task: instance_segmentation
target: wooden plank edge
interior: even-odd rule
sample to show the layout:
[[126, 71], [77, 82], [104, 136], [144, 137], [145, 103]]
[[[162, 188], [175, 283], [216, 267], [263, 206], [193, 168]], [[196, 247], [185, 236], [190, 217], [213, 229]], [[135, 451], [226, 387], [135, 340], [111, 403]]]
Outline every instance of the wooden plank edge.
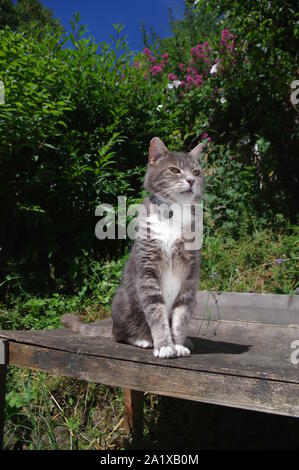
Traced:
[[22, 348], [23, 347], [30, 346], [34, 348], [39, 348], [54, 352], [65, 352], [72, 354], [99, 359], [106, 359], [117, 360], [129, 363], [135, 363], [147, 365], [151, 365], [154, 367], [158, 366], [166, 368], [176, 369], [177, 371], [186, 370], [184, 371], [205, 372], [222, 375], [236, 376], [240, 377], [279, 382], [284, 383], [291, 383], [299, 385], [299, 375], [296, 380], [292, 378], [291, 379], [275, 376], [275, 374], [268, 374], [266, 377], [263, 371], [258, 371], [252, 372], [247, 369], [243, 369], [241, 374], [239, 369], [233, 368], [222, 368], [218, 370], [206, 368], [187, 367], [185, 363], [180, 362], [180, 359], [153, 359], [149, 361], [148, 358], [142, 359], [142, 357], [127, 357], [120, 355], [122, 354], [112, 356], [104, 352], [106, 351], [101, 351], [97, 354], [93, 353], [76, 351], [61, 348], [57, 348], [30, 343], [24, 343], [16, 339], [7, 340], [7, 345], [18, 345]]
[[216, 298], [219, 307], [251, 307], [279, 309], [283, 308], [291, 310], [295, 310], [299, 311], [299, 295], [278, 294], [266, 293], [244, 292], [225, 292], [223, 291], [213, 292], [205, 290], [206, 291], [198, 291], [196, 296], [198, 305], [201, 306], [205, 305], [208, 301], [214, 304], [214, 298]]
[[55, 351], [29, 346], [20, 345], [12, 343], [9, 348], [10, 364], [21, 367], [26, 367], [46, 372], [54, 375], [72, 377], [77, 379], [130, 389], [143, 392], [238, 408], [288, 416], [299, 417], [299, 384], [262, 379], [227, 375], [181, 369], [179, 374], [177, 368], [168, 368], [166, 374], [163, 366], [140, 363], [107, 358], [99, 358], [59, 351]]

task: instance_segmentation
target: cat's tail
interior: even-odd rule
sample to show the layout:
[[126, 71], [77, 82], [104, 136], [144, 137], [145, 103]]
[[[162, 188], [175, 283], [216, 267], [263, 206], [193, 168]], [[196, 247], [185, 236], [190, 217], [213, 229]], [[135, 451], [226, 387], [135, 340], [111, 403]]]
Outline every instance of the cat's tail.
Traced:
[[62, 315], [61, 321], [62, 325], [68, 328], [74, 332], [78, 333], [84, 336], [93, 337], [102, 337], [111, 338], [113, 337], [112, 332], [112, 324], [111, 320], [107, 319], [100, 322], [89, 323], [85, 323], [77, 316], [69, 314]]

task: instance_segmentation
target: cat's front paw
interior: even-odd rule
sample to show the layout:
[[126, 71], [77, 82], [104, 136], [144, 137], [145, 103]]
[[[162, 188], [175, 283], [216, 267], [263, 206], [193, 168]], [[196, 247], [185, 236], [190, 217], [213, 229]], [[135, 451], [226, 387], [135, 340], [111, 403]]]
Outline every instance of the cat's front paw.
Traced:
[[163, 346], [160, 348], [155, 348], [153, 352], [153, 354], [155, 357], [162, 358], [172, 358], [177, 357], [177, 351], [175, 346], [173, 345], [169, 345], [171, 346]]
[[175, 347], [177, 353], [177, 357], [187, 357], [191, 355], [190, 350], [186, 347], [182, 345], [178, 344], [176, 344]]

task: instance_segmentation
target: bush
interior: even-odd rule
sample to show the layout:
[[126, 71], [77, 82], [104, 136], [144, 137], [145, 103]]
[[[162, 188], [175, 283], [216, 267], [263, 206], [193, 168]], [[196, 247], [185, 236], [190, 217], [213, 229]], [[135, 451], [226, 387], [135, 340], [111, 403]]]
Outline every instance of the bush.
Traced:
[[[0, 106], [0, 197], [4, 201], [0, 234], [0, 259], [4, 294], [12, 276], [17, 275], [25, 287], [39, 291], [58, 289], [67, 293], [80, 289], [84, 278], [82, 273], [90, 260], [109, 259], [122, 255], [127, 245], [120, 241], [98, 242], [94, 235], [96, 205], [102, 202], [117, 204], [117, 195], [126, 195], [131, 203], [140, 199], [149, 139], [158, 134], [170, 148], [189, 150], [201, 140], [207, 144], [204, 163], [208, 176], [206, 204], [206, 223], [208, 229], [223, 228], [236, 237], [266, 225], [285, 226], [285, 217], [294, 221], [296, 200], [293, 179], [297, 165], [298, 129], [295, 123], [296, 111], [289, 105], [288, 90], [290, 77], [294, 77], [297, 51], [280, 38], [275, 49], [273, 35], [261, 33], [272, 31], [268, 21], [254, 32], [241, 7], [240, 13], [243, 23], [236, 14], [237, 7], [226, 2], [229, 14], [223, 16], [220, 2], [209, 0], [187, 8], [183, 22], [173, 22], [174, 37], [154, 42], [141, 53], [134, 54], [129, 50], [120, 25], [116, 25], [114, 43], [96, 45], [87, 38], [78, 16], [73, 21], [73, 32], [67, 36], [56, 30], [44, 29], [42, 36], [35, 30], [29, 35], [11, 31], [8, 27], [0, 31], [0, 80], [4, 81], [6, 103]], [[277, 22], [280, 10], [275, 10]], [[279, 120], [274, 112], [279, 109]]]

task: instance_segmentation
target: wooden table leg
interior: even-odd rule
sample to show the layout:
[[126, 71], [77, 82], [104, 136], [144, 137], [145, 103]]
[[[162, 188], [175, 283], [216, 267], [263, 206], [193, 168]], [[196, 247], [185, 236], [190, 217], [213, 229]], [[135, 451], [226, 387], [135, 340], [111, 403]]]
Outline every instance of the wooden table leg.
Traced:
[[4, 449], [3, 448], [4, 430], [4, 420], [5, 400], [6, 385], [7, 363], [7, 345], [5, 341], [0, 340], [0, 450]]
[[143, 411], [144, 393], [142, 392], [130, 389], [124, 389], [124, 425], [126, 433], [131, 436], [135, 438], [141, 438], [143, 435]]

